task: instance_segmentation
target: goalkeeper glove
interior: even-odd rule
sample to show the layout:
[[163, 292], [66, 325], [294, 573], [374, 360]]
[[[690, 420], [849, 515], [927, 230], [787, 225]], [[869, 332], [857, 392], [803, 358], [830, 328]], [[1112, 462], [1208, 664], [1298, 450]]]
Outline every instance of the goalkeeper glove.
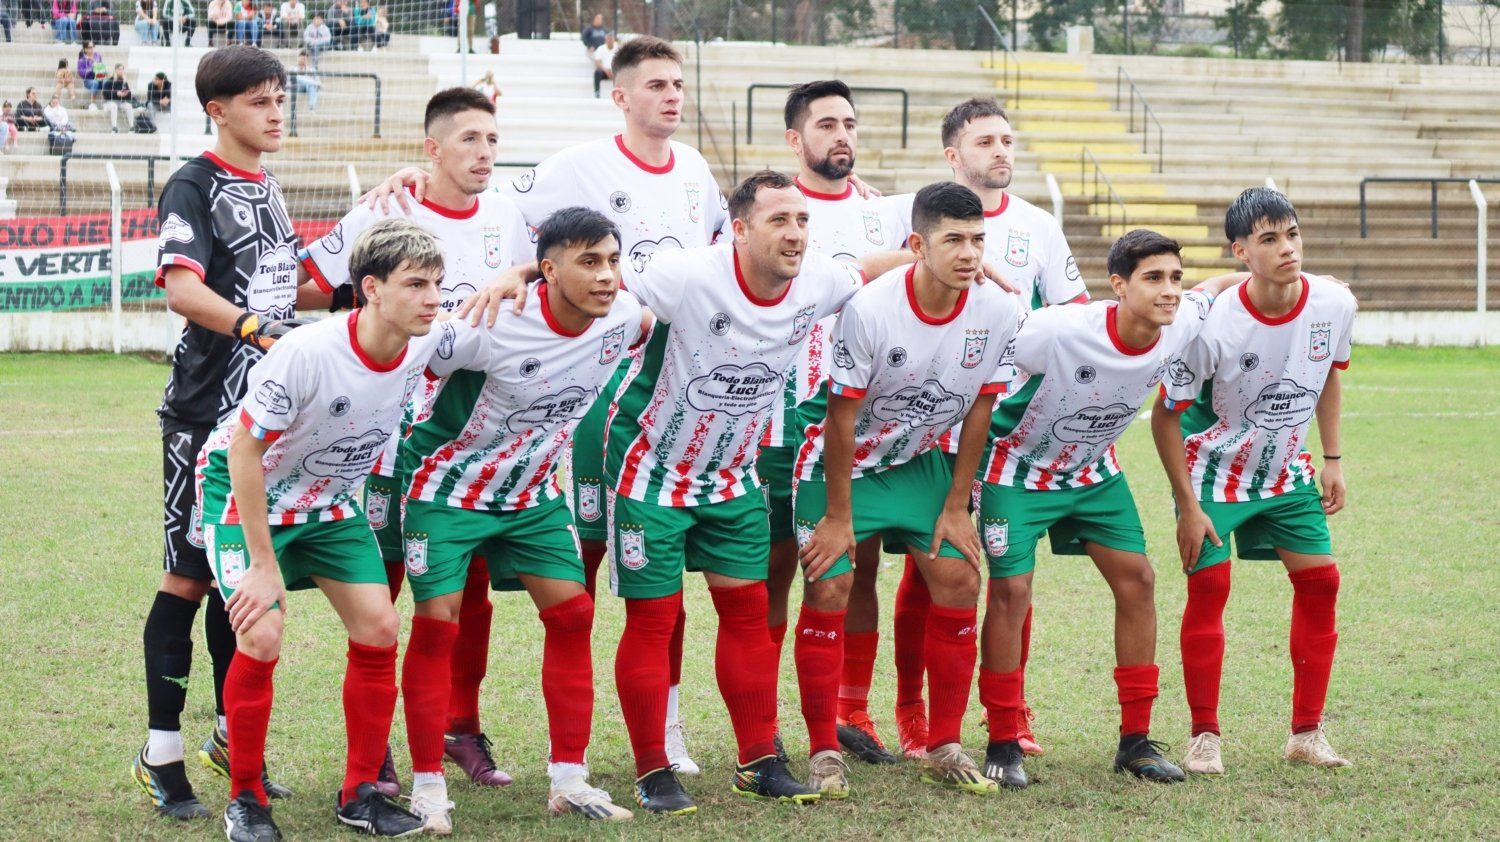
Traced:
[[263, 351], [268, 351], [275, 342], [297, 327], [312, 323], [311, 320], [295, 319], [262, 321], [257, 314], [245, 312], [236, 321], [233, 331], [235, 338], [244, 343]]

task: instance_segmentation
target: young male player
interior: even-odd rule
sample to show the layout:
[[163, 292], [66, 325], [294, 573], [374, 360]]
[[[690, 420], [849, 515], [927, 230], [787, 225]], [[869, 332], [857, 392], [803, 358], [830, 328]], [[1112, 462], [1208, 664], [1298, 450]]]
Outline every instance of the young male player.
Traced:
[[[424, 151], [432, 167], [423, 198], [411, 205], [409, 218], [436, 237], [445, 255], [442, 308], [450, 313], [481, 285], [512, 264], [532, 262], [534, 250], [525, 220], [509, 198], [488, 188], [498, 144], [494, 105], [484, 94], [466, 86], [439, 91], [426, 103]], [[475, 556], [465, 582], [456, 638], [453, 644], [444, 750], [478, 786], [503, 786], [512, 782], [510, 776], [497, 768], [479, 721], [479, 690], [487, 668], [492, 613], [485, 559]], [[365, 510], [378, 538], [394, 601], [405, 573], [401, 531], [405, 478], [397, 468], [398, 437], [393, 435], [366, 485]], [[358, 204], [326, 235], [302, 252], [302, 265], [326, 292], [353, 287], [349, 271], [350, 246], [365, 229], [398, 213]], [[400, 792], [392, 761], [382, 769], [381, 783], [392, 798]], [[424, 387], [402, 423], [403, 428], [426, 409], [429, 389]], [[456, 380], [483, 378], [477, 373], [456, 374]]]
[[421, 831], [422, 822], [375, 788], [396, 702], [395, 664], [399, 621], [392, 605], [376, 539], [358, 505], [359, 488], [382, 452], [438, 343], [428, 334], [439, 311], [443, 256], [434, 238], [409, 221], [393, 220], [377, 224], [352, 245], [351, 274], [359, 279], [360, 309], [300, 329], [281, 341], [249, 374], [246, 397], [237, 413], [216, 427], [199, 460], [199, 484], [210, 563], [227, 606], [238, 646], [225, 686], [231, 744], [231, 800], [224, 814], [230, 841], [279, 839], [262, 784], [264, 744], [273, 702], [272, 677], [281, 649], [288, 590], [317, 587], [327, 596], [350, 634], [343, 697], [348, 745], [345, 778], [335, 803], [338, 821], [374, 835], [402, 836]]
[[451, 833], [451, 810], [441, 766], [451, 652], [460, 628], [462, 593], [471, 555], [482, 549], [489, 559], [489, 575], [497, 589], [525, 588], [535, 603], [545, 631], [541, 672], [550, 742], [548, 808], [553, 813], [575, 812], [589, 819], [629, 819], [632, 813], [614, 805], [606, 792], [588, 785], [585, 755], [590, 736], [594, 688], [590, 640], [595, 603], [586, 590], [574, 521], [556, 475], [557, 462], [566, 452], [574, 428], [615, 371], [618, 361], [642, 336], [642, 307], [631, 294], [619, 291], [620, 246], [616, 226], [596, 211], [572, 207], [553, 214], [538, 229], [537, 252], [543, 279], [532, 291], [521, 314], [506, 313], [489, 329], [443, 336], [428, 375], [440, 377], [466, 370], [479, 377], [441, 381], [427, 417], [418, 421], [403, 445], [403, 463], [412, 471], [404, 532], [407, 565], [416, 612], [402, 674], [408, 737], [415, 773], [412, 804], [431, 832]]
[[[955, 181], [976, 192], [985, 208], [985, 256], [1016, 284], [1031, 308], [1088, 300], [1088, 294], [1057, 219], [1007, 190], [1013, 178], [1015, 134], [1002, 107], [992, 98], [974, 98], [960, 103], [945, 116], [941, 131], [945, 157], [952, 168]], [[922, 677], [921, 642], [929, 596], [909, 555], [895, 601], [895, 648], [897, 672], [896, 716], [903, 750], [909, 756], [921, 754], [914, 746], [922, 742]], [[1021, 744], [1028, 754], [1043, 753], [1030, 731], [1030, 709], [1023, 705], [1020, 725]], [[1022, 631], [1023, 665], [1029, 645], [1031, 619], [1029, 613]], [[942, 441], [944, 452], [955, 452], [957, 432]], [[906, 199], [899, 196], [890, 200], [899, 203]]]
[[[197, 455], [213, 427], [236, 409], [245, 393], [246, 373], [273, 343], [298, 323], [290, 321], [299, 295], [294, 233], [277, 179], [262, 168], [263, 156], [280, 148], [286, 71], [273, 54], [242, 45], [210, 50], [199, 63], [195, 79], [198, 98], [218, 132], [213, 150], [186, 162], [166, 183], [159, 204], [158, 285], [165, 288], [169, 309], [187, 319], [160, 409], [164, 457], [164, 575], [145, 623], [143, 639], [149, 724], [148, 741], [132, 765], [132, 776], [161, 814], [182, 820], [208, 816], [186, 777], [180, 723], [191, 671], [193, 619], [205, 595], [210, 596], [204, 632], [213, 662], [219, 722], [199, 753], [200, 761], [221, 775], [229, 775], [223, 685], [236, 646], [221, 596], [209, 588], [214, 575], [205, 554], [201, 515], [195, 499], [193, 472]], [[272, 797], [289, 797], [289, 789], [264, 781]]]
[[[913, 549], [934, 597], [926, 629], [927, 670], [931, 683], [930, 737], [923, 766], [923, 780], [972, 792], [996, 791], [961, 748], [959, 734], [973, 676], [976, 647], [979, 548], [967, 505], [994, 397], [1005, 390], [999, 363], [1024, 311], [1018, 299], [992, 285], [979, 283], [984, 245], [983, 210], [976, 194], [961, 185], [947, 182], [925, 186], [914, 198], [911, 246], [918, 262], [883, 275], [853, 297], [840, 316], [833, 336], [826, 419], [811, 426], [797, 463], [796, 521], [805, 577], [805, 595], [797, 627], [795, 649], [802, 708], [810, 732], [811, 784], [829, 797], [846, 797], [850, 786], [840, 758], [835, 726], [837, 685], [843, 654], [844, 615], [853, 578], [850, 560], [856, 542], [888, 532]], [[939, 439], [966, 416], [971, 421], [954, 466], [934, 447]]]
[[784, 374], [813, 325], [842, 306], [861, 284], [861, 271], [878, 274], [910, 258], [899, 252], [866, 255], [858, 269], [806, 250], [807, 203], [791, 178], [765, 170], [746, 179], [730, 199], [733, 243], [661, 254], [628, 287], [660, 320], [619, 396], [610, 427], [605, 473], [613, 492], [611, 573], [614, 592], [626, 599], [626, 623], [616, 657], [616, 681], [637, 767], [636, 799], [648, 811], [679, 814], [697, 810], [675, 776], [659, 728], [666, 707], [670, 665], [667, 649], [680, 610], [684, 571], [704, 572], [719, 619], [715, 665], [738, 745], [738, 766], [732, 790], [746, 797], [808, 803], [820, 795], [794, 780], [775, 750], [776, 652], [767, 629], [768, 522], [754, 464], [774, 400], [784, 387]]
[[1011, 789], [1028, 785], [1019, 738], [1024, 709], [1023, 628], [1030, 611], [1036, 544], [1047, 533], [1057, 555], [1089, 555], [1109, 585], [1115, 600], [1115, 678], [1122, 715], [1115, 769], [1157, 782], [1182, 781], [1183, 772], [1160, 755], [1160, 745], [1148, 739], [1152, 704], [1158, 693], [1153, 571], [1145, 553], [1144, 535], [1131, 493], [1114, 453], [1114, 444], [1133, 422], [1142, 399], [1161, 381], [1170, 360], [1198, 336], [1215, 293], [1232, 281], [1222, 277], [1184, 295], [1179, 244], [1148, 230], [1132, 230], [1111, 246], [1107, 264], [1117, 301], [1044, 308], [1031, 313], [1014, 341], [1013, 364], [1025, 384], [996, 407], [986, 457], [981, 467], [980, 525], [990, 572], [979, 684], [990, 735], [984, 774]]
[[[1332, 768], [1351, 765], [1330, 746], [1320, 724], [1338, 637], [1334, 621], [1340, 574], [1333, 558], [1327, 518], [1345, 507], [1346, 489], [1340, 459], [1341, 370], [1348, 366], [1356, 305], [1353, 296], [1337, 282], [1302, 272], [1302, 243], [1295, 207], [1281, 194], [1265, 187], [1245, 190], [1226, 212], [1225, 231], [1237, 259], [1245, 263], [1252, 276], [1216, 302], [1200, 337], [1173, 361], [1152, 418], [1153, 437], [1171, 482], [1178, 513], [1178, 544], [1189, 586], [1180, 634], [1185, 686], [1192, 717], [1192, 740], [1182, 765], [1192, 773], [1222, 774], [1218, 702], [1224, 650], [1223, 612], [1230, 586], [1229, 543], [1231, 533], [1241, 559], [1281, 559], [1293, 587], [1290, 648], [1294, 674], [1291, 733], [1284, 752], [1285, 760]], [[1305, 440], [1312, 419], [1316, 417], [1324, 460], [1320, 498]]]

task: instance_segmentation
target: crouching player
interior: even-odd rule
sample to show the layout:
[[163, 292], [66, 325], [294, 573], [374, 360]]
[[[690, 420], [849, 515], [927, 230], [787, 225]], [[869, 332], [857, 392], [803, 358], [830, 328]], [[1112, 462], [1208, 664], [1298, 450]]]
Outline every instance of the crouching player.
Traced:
[[[1178, 513], [1177, 539], [1189, 586], [1180, 634], [1185, 686], [1192, 717], [1192, 739], [1183, 764], [1190, 773], [1223, 773], [1217, 710], [1224, 649], [1223, 611], [1230, 587], [1230, 533], [1242, 559], [1279, 559], [1286, 568], [1293, 588], [1289, 645], [1294, 675], [1291, 728], [1284, 759], [1328, 768], [1351, 765], [1329, 745], [1320, 723], [1336, 647], [1335, 610], [1340, 578], [1332, 553], [1327, 518], [1344, 508], [1346, 490], [1340, 462], [1341, 371], [1349, 364], [1356, 303], [1349, 291], [1334, 280], [1301, 273], [1302, 246], [1296, 211], [1283, 195], [1266, 187], [1244, 191], [1226, 212], [1225, 231], [1236, 257], [1247, 265], [1251, 277], [1215, 303], [1201, 336], [1174, 360], [1151, 421], [1156, 445], [1171, 482]], [[1324, 463], [1320, 498], [1305, 441], [1311, 419], [1317, 418]]]
[[620, 290], [620, 242], [617, 227], [596, 211], [575, 207], [557, 211], [538, 228], [537, 254], [542, 274], [519, 314], [507, 310], [492, 328], [464, 332], [446, 324], [429, 368], [433, 377], [464, 369], [483, 373], [481, 378], [456, 378], [440, 384], [428, 415], [416, 423], [403, 445], [403, 468], [412, 472], [403, 532], [407, 571], [416, 609], [401, 677], [414, 777], [412, 805], [433, 833], [451, 833], [451, 810], [443, 775], [444, 727], [449, 706], [451, 655], [459, 630], [460, 609], [471, 558], [476, 552], [486, 556], [495, 589], [524, 589], [532, 596], [545, 631], [541, 675], [550, 739], [551, 813], [575, 812], [589, 819], [629, 819], [633, 815], [587, 783], [585, 753], [590, 737], [594, 690], [590, 643], [595, 604], [586, 589], [578, 535], [555, 471], [558, 460], [568, 449], [573, 432], [625, 355], [641, 339], [643, 310], [634, 296]]
[[[997, 791], [962, 750], [959, 738], [975, 667], [980, 550], [967, 505], [995, 398], [1006, 386], [999, 379], [1001, 359], [1024, 310], [1019, 298], [981, 281], [985, 234], [982, 203], [970, 189], [952, 182], [923, 187], [914, 200], [910, 246], [918, 262], [880, 277], [856, 293], [840, 314], [833, 338], [826, 419], [810, 427], [798, 460], [794, 510], [806, 583], [794, 644], [803, 713], [810, 731], [811, 784], [828, 797], [845, 797], [850, 789], [835, 729], [845, 615], [853, 577], [850, 562], [856, 542], [880, 533], [912, 547], [933, 599], [926, 626], [925, 657], [930, 684], [929, 731], [922, 777], [929, 782], [977, 793]], [[955, 465], [933, 445], [966, 417]]]
[[272, 677], [281, 649], [288, 590], [316, 587], [323, 591], [345, 624], [349, 637], [343, 696], [348, 746], [345, 780], [336, 800], [338, 821], [375, 835], [402, 836], [422, 830], [422, 820], [379, 793], [374, 786], [384, 754], [396, 700], [395, 672], [398, 619], [391, 602], [378, 546], [358, 503], [362, 483], [397, 423], [437, 343], [429, 334], [441, 302], [442, 252], [431, 236], [410, 222], [393, 219], [370, 228], [355, 245], [351, 265], [363, 305], [345, 317], [334, 317], [288, 334], [251, 370], [241, 410], [219, 425], [199, 457], [199, 487], [210, 563], [227, 605], [237, 647], [224, 687], [230, 745], [231, 799], [224, 816], [230, 842], [280, 839], [263, 791], [263, 753], [273, 699]]

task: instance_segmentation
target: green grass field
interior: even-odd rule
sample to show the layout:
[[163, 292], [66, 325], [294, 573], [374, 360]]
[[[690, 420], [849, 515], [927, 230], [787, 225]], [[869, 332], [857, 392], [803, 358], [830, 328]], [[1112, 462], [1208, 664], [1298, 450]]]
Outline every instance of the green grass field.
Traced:
[[[1496, 643], [1500, 531], [1500, 350], [1360, 349], [1346, 378], [1345, 460], [1351, 503], [1332, 523], [1343, 578], [1339, 649], [1326, 720], [1332, 743], [1356, 765], [1338, 774], [1282, 763], [1292, 681], [1286, 651], [1290, 590], [1280, 565], [1239, 562], [1226, 622], [1229, 630], [1222, 712], [1228, 775], [1169, 788], [1135, 782], [1109, 772], [1117, 722], [1107, 588], [1086, 562], [1042, 560], [1037, 579], [1037, 620], [1027, 689], [1047, 755], [1028, 764], [1034, 787], [988, 799], [952, 794], [921, 785], [912, 766], [855, 767], [852, 800], [799, 808], [745, 803], [728, 792], [734, 747], [711, 668], [713, 616], [702, 581], [689, 581], [688, 660], [684, 702], [691, 747], [706, 774], [685, 781], [702, 809], [693, 817], [602, 829], [544, 814], [546, 725], [538, 683], [541, 633], [530, 601], [520, 594], [498, 596], [482, 717], [515, 786], [482, 792], [459, 780], [451, 787], [458, 833], [469, 838], [601, 835], [717, 837], [721, 839], [927, 837], [1499, 837], [1500, 646]], [[145, 735], [141, 624], [159, 579], [160, 445], [153, 411], [168, 369], [157, 361], [104, 356], [0, 355], [0, 542], [0, 834], [7, 838], [222, 838], [219, 820], [183, 827], [155, 819], [127, 770]], [[289, 838], [335, 837], [331, 797], [342, 776], [341, 680], [345, 638], [328, 604], [312, 591], [294, 594], [269, 741], [271, 769], [298, 797], [275, 808]], [[1188, 724], [1176, 647], [1184, 584], [1172, 548], [1170, 503], [1145, 424], [1136, 424], [1120, 449], [1156, 555], [1162, 680], [1153, 733], [1181, 754]], [[602, 597], [596, 631], [595, 781], [628, 804], [632, 765], [612, 683], [613, 652], [624, 614], [618, 599]], [[184, 727], [190, 746], [208, 734], [213, 716], [211, 676], [202, 631]], [[783, 724], [794, 757], [805, 747], [789, 652], [783, 661]], [[892, 673], [888, 634], [882, 641], [872, 710], [891, 738]], [[192, 762], [189, 773], [210, 810], [223, 809], [226, 785]], [[966, 722], [966, 745], [983, 750], [977, 697]], [[900, 568], [891, 568], [881, 583], [888, 605]]]

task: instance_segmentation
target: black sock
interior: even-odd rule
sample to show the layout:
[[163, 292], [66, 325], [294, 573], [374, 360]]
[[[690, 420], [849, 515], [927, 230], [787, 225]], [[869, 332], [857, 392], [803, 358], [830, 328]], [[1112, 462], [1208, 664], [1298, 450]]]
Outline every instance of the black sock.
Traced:
[[143, 637], [148, 707], [148, 727], [153, 730], [180, 731], [180, 717], [185, 704], [192, 661], [193, 644], [191, 638], [192, 625], [199, 607], [199, 603], [159, 590], [146, 620]]
[[1148, 734], [1137, 733], [1122, 735], [1119, 741], [1119, 749], [1123, 750], [1135, 747], [1137, 744], [1145, 742], [1148, 738]]
[[236, 637], [230, 624], [224, 600], [217, 587], [212, 587], [209, 592], [208, 606], [205, 615], [205, 638], [213, 665], [217, 715], [225, 716], [224, 694], [224, 685], [236, 647]]

